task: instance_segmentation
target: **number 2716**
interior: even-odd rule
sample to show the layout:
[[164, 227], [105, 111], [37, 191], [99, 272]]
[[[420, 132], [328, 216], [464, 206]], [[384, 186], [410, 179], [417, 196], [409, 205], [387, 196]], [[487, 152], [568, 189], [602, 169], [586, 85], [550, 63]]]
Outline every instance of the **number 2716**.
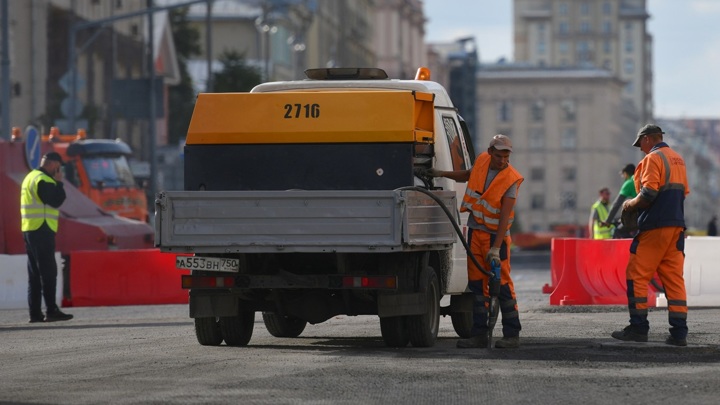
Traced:
[[285, 112], [284, 118], [288, 119], [297, 118], [319, 118], [320, 114], [320, 108], [319, 104], [285, 104], [284, 108]]

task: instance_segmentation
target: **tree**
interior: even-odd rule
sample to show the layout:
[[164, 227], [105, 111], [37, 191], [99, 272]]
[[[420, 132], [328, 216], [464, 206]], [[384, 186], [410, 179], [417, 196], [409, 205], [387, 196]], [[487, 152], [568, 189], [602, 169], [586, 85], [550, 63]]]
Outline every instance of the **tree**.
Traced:
[[190, 25], [187, 19], [188, 8], [171, 9], [169, 14], [175, 46], [181, 77], [180, 83], [169, 88], [168, 135], [169, 143], [176, 143], [185, 138], [194, 106], [196, 96], [192, 81], [187, 68], [187, 61], [201, 52], [199, 31]]
[[259, 69], [248, 65], [245, 60], [244, 54], [234, 50], [226, 50], [221, 54], [220, 59], [222, 66], [222, 71], [215, 74], [213, 80], [213, 90], [216, 92], [245, 92], [249, 91], [255, 86], [261, 83], [261, 75]]

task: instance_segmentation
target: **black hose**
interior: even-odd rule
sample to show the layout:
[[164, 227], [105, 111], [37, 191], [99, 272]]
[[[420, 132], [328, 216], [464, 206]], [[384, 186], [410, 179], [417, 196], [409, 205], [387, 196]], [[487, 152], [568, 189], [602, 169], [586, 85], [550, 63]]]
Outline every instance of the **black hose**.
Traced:
[[484, 270], [477, 259], [472, 253], [463, 235], [461, 230], [455, 220], [454, 216], [443, 202], [435, 195], [429, 191], [420, 187], [414, 186], [407, 186], [395, 189], [395, 191], [401, 191], [408, 190], [420, 192], [432, 198], [442, 209], [452, 224], [469, 257], [475, 265], [481, 272], [489, 277], [493, 278], [493, 273], [489, 271]]

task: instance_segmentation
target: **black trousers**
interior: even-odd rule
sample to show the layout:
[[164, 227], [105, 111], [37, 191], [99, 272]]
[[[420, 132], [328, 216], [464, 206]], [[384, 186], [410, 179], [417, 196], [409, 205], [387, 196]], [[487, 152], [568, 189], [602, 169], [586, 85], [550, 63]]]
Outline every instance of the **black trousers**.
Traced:
[[42, 317], [42, 299], [44, 298], [46, 307], [48, 311], [53, 311], [58, 309], [55, 298], [57, 279], [57, 265], [55, 259], [55, 232], [50, 229], [46, 222], [39, 229], [34, 231], [23, 232], [24, 239], [28, 258], [28, 301], [31, 317]]

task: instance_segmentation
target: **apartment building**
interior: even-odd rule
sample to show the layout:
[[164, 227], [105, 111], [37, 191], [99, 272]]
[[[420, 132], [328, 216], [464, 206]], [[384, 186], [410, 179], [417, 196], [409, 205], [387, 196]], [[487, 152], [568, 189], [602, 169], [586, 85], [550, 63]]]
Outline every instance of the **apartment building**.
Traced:
[[538, 66], [573, 67], [592, 66], [608, 70], [623, 81], [623, 96], [631, 99], [638, 112], [638, 124], [651, 122], [653, 118], [652, 36], [648, 33], [647, 22], [649, 17], [646, 0], [514, 0], [514, 62], [527, 62]]
[[376, 15], [373, 36], [374, 47], [377, 57], [377, 66], [383, 68], [388, 74], [390, 78], [403, 79], [413, 79], [418, 68], [428, 64], [428, 58], [424, 43], [425, 31], [425, 19], [422, 2], [418, 0], [375, 0]]
[[[9, 2], [9, 48], [11, 92], [9, 114], [12, 126], [34, 125], [47, 134], [50, 126], [60, 126], [63, 133], [74, 133], [77, 128], [85, 128], [90, 136], [98, 138], [121, 138], [130, 143], [144, 160], [149, 156], [141, 154], [147, 150], [149, 124], [146, 116], [131, 118], [114, 108], [120, 95], [113, 93], [115, 79], [140, 79], [149, 77], [149, 53], [147, 29], [147, 16], [143, 14], [128, 18], [120, 18], [133, 13], [140, 13], [147, 8], [146, 0], [34, 0]], [[157, 13], [154, 26], [155, 40], [152, 48], [156, 64], [156, 75], [167, 85], [175, 83], [179, 78], [167, 18]], [[164, 120], [156, 121], [160, 144], [166, 136]], [[68, 74], [72, 65], [77, 73], [74, 92]], [[70, 52], [70, 32], [74, 32], [75, 52]], [[72, 94], [76, 95], [74, 103], [68, 102]], [[103, 20], [108, 22], [102, 25], [91, 24]], [[69, 61], [72, 54], [76, 61]]]
[[690, 192], [685, 202], [685, 215], [686, 225], [692, 232], [698, 230], [705, 230], [706, 225], [713, 215], [720, 215], [720, 209], [717, 204], [720, 199], [720, 119], [702, 119], [696, 118], [668, 119], [658, 118], [657, 122], [665, 132], [664, 139], [671, 147], [682, 155], [685, 161]]
[[[311, 67], [375, 66], [377, 62], [373, 43], [375, 8], [373, 0], [342, 1], [326, 0], [309, 1], [271, 0], [213, 0], [211, 17], [211, 60], [217, 61], [223, 52], [231, 50], [244, 54], [248, 63], [259, 68], [265, 81], [304, 79], [304, 70]], [[205, 83], [208, 70], [203, 66], [208, 58], [207, 13], [205, 4], [196, 4], [189, 9], [188, 18], [200, 33], [201, 53], [190, 67], [194, 80]], [[177, 3], [183, 0], [160, 0], [169, 3]], [[216, 62], [212, 70], [222, 69]]]
[[473, 135], [477, 152], [485, 150], [493, 134], [501, 133], [510, 136], [514, 145], [511, 163], [526, 177], [516, 207], [517, 221], [522, 232], [546, 231], [557, 225], [572, 225], [583, 226], [587, 221], [592, 203], [597, 199], [599, 189], [609, 187], [615, 195], [623, 181], [618, 174], [625, 164], [640, 161], [639, 151], [631, 146], [635, 138], [637, 115], [631, 102], [621, 97], [625, 85], [609, 71], [600, 69], [585, 69], [539, 68], [522, 65], [497, 64], [481, 66], [477, 76], [477, 101], [478, 133]]

